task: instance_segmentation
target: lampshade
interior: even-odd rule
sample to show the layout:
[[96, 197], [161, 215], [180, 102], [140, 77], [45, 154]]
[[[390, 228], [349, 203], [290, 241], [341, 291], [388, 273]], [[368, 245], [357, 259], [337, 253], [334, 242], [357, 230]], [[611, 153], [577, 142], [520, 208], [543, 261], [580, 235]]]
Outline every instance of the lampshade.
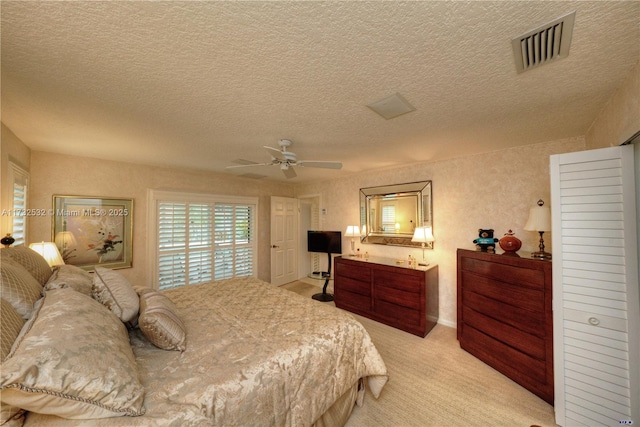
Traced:
[[431, 227], [416, 227], [413, 236], [411, 240], [413, 242], [424, 243], [433, 242], [434, 238]]
[[524, 227], [524, 230], [531, 231], [551, 231], [551, 216], [550, 209], [544, 206], [544, 202], [541, 200], [539, 200], [536, 207], [531, 207], [529, 217]]
[[65, 249], [70, 246], [74, 246], [78, 244], [72, 232], [68, 231], [63, 231], [57, 233], [55, 237], [55, 243], [58, 248]]
[[355, 225], [348, 225], [345, 234], [346, 237], [353, 237], [360, 236], [360, 233], [359, 226]]
[[42, 242], [40, 243], [30, 243], [29, 247], [38, 253], [43, 256], [48, 263], [50, 267], [64, 264], [62, 257], [56, 246], [53, 242]]

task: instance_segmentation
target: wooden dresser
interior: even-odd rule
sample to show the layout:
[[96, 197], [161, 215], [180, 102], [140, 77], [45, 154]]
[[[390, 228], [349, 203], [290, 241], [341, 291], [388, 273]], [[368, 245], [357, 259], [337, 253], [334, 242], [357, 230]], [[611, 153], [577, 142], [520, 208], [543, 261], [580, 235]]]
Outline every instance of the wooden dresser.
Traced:
[[457, 336], [462, 348], [551, 404], [554, 400], [552, 298], [552, 262], [507, 255], [493, 254], [461, 249], [457, 250]]
[[405, 264], [399, 264], [393, 259], [372, 257], [368, 259], [345, 257], [336, 257], [334, 261], [334, 299], [337, 307], [344, 309], [419, 336], [423, 337], [437, 324], [439, 313], [438, 298], [438, 266], [433, 265], [416, 269], [410, 268]]

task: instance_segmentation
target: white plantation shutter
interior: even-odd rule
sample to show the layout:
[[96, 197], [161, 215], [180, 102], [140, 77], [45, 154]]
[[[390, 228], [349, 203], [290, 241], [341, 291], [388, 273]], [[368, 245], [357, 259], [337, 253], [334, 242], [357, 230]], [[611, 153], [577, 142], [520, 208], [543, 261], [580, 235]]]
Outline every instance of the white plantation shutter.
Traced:
[[633, 147], [625, 146], [551, 156], [553, 264], [554, 302], [554, 357], [556, 422], [561, 426], [621, 425], [629, 422], [640, 423], [640, 348], [638, 332], [640, 328], [640, 309], [638, 283], [637, 244], [637, 231], [633, 166]]
[[216, 280], [225, 278], [241, 276], [249, 276], [253, 274], [254, 264], [254, 209], [253, 205], [220, 203], [215, 204], [215, 231], [214, 268]]
[[26, 211], [27, 207], [28, 186], [29, 174], [23, 169], [10, 161], [10, 179], [13, 183], [11, 204], [12, 202], [10, 230], [13, 238], [15, 239], [14, 246], [26, 244], [27, 224], [26, 220], [27, 218]]
[[[150, 218], [150, 226], [157, 240], [152, 245], [156, 247], [155, 258], [157, 262], [154, 270], [160, 289], [166, 289], [189, 284], [203, 283], [218, 279], [254, 275], [256, 268], [254, 261], [257, 246], [254, 238], [255, 232], [255, 219], [257, 208], [257, 200], [251, 199], [251, 203], [235, 203], [226, 201], [229, 197], [214, 196], [179, 194], [151, 191], [150, 196], [151, 200], [157, 207], [157, 214], [155, 218]], [[242, 201], [247, 198], [237, 198]]]

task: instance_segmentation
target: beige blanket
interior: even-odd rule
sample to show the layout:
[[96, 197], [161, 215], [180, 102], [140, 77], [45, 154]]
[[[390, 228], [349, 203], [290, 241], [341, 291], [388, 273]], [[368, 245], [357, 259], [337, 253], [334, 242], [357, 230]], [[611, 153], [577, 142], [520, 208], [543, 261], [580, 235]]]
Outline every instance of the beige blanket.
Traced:
[[141, 380], [146, 390], [145, 404], [146, 414], [141, 417], [98, 420], [89, 424], [29, 413], [26, 426], [50, 426], [55, 424], [112, 425], [241, 425], [309, 426], [360, 378], [366, 378], [372, 393], [377, 398], [387, 379], [386, 367], [365, 329], [348, 313], [251, 278], [240, 278], [181, 288], [165, 292], [176, 304], [187, 327], [187, 349], [182, 353], [154, 348], [137, 330], [131, 332], [132, 346], [137, 359]]

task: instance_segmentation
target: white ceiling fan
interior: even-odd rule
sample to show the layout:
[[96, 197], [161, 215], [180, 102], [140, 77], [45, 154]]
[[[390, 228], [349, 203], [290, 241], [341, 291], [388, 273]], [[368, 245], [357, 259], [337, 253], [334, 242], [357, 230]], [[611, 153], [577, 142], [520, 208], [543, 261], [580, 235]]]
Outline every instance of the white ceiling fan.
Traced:
[[293, 166], [333, 169], [342, 169], [342, 163], [330, 161], [314, 161], [298, 160], [296, 154], [286, 150], [292, 143], [290, 140], [282, 139], [277, 142], [281, 149], [265, 146], [264, 147], [271, 156], [273, 160], [269, 163], [255, 163], [242, 160], [245, 164], [234, 166], [228, 166], [227, 169], [241, 168], [245, 167], [278, 165], [283, 172], [286, 178], [293, 178], [297, 176]]

